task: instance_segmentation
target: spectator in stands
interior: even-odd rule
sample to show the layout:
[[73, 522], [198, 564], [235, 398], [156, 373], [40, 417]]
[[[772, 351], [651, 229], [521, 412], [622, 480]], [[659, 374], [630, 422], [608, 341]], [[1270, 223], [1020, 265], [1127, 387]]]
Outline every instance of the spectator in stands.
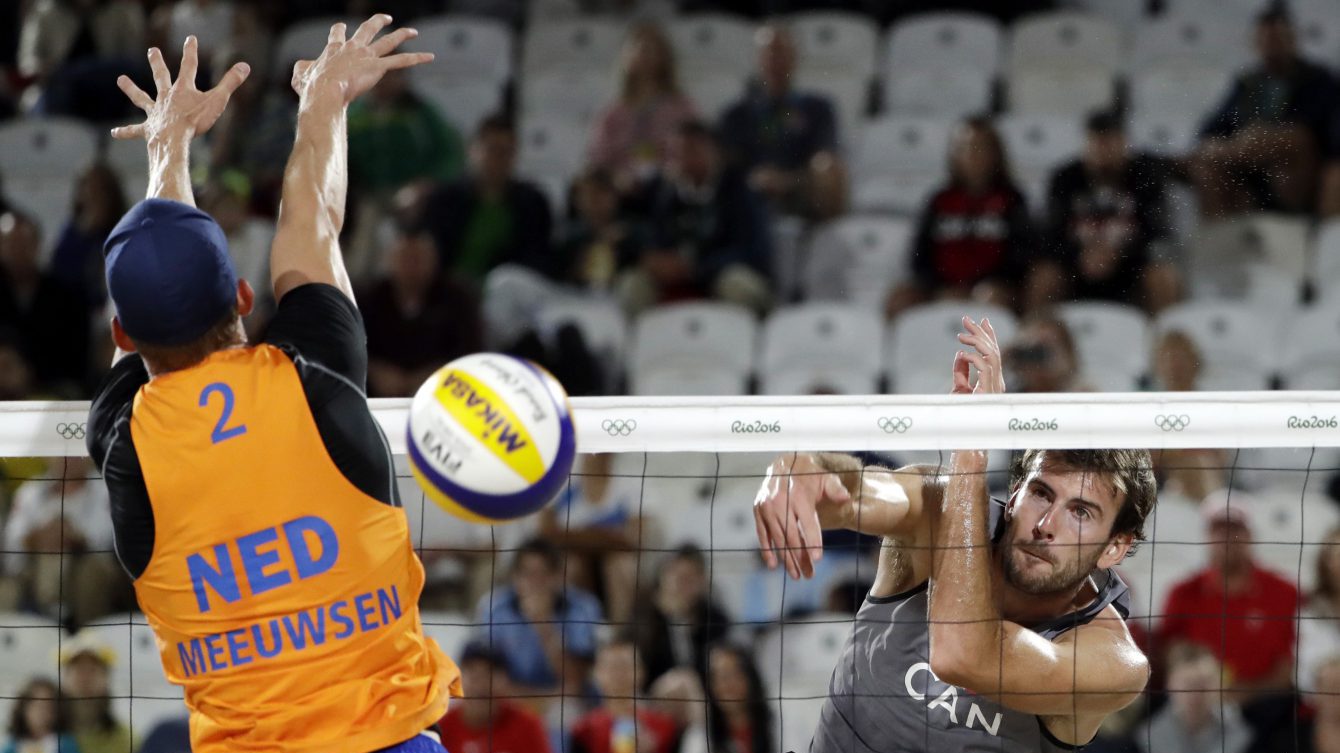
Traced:
[[1139, 305], [1153, 315], [1177, 300], [1180, 286], [1175, 266], [1165, 261], [1158, 261], [1154, 255], [1168, 234], [1166, 190], [1171, 167], [1163, 160], [1129, 151], [1124, 125], [1118, 112], [1098, 112], [1088, 118], [1086, 144], [1081, 157], [1060, 168], [1052, 177], [1049, 198], [1049, 259], [1032, 267], [1026, 285], [1025, 308], [1032, 310], [1061, 299], [1108, 300]]
[[1226, 669], [1225, 688], [1235, 692], [1230, 697], [1243, 704], [1250, 717], [1250, 705], [1291, 689], [1294, 663], [1295, 618], [1299, 607], [1299, 593], [1294, 583], [1259, 566], [1251, 556], [1251, 499], [1245, 492], [1224, 490], [1209, 495], [1200, 506], [1206, 524], [1210, 564], [1173, 586], [1162, 612], [1158, 644], [1168, 650], [1180, 643], [1196, 643], [1212, 651]]
[[88, 304], [77, 291], [69, 288], [40, 267], [40, 234], [37, 224], [29, 217], [16, 211], [0, 215], [0, 327], [11, 328], [17, 332], [25, 357], [33, 367], [39, 390], [71, 398], [84, 394], [89, 374], [91, 312]]
[[579, 753], [620, 753], [627, 751], [654, 753], [673, 753], [676, 740], [675, 721], [645, 703], [636, 703], [645, 675], [636, 644], [628, 637], [616, 637], [603, 644], [598, 650], [594, 670], [594, 679], [601, 696], [600, 704], [577, 720], [572, 729], [573, 749]]
[[[115, 119], [128, 112], [127, 103], [116, 87], [116, 78], [122, 74], [131, 75], [142, 88], [150, 77], [143, 51], [147, 45], [143, 4], [134, 0], [44, 0], [32, 4], [24, 19], [19, 41], [18, 68], [20, 76], [33, 85], [23, 102], [42, 114], [61, 114], [97, 121]], [[180, 46], [184, 36], [173, 41]]]
[[220, 117], [212, 132], [210, 160], [211, 172], [217, 173], [229, 168], [238, 170], [249, 179], [253, 211], [270, 216], [277, 212], [284, 168], [294, 141], [298, 98], [289, 83], [289, 75], [273, 75], [268, 81], [253, 74], [251, 84], [237, 89], [229, 106]]
[[1328, 146], [1336, 86], [1327, 70], [1299, 56], [1292, 21], [1284, 4], [1273, 3], [1256, 18], [1255, 39], [1259, 65], [1237, 77], [1223, 103], [1201, 128], [1203, 141], [1192, 164], [1204, 217], [1218, 217], [1263, 208], [1290, 211], [1309, 211], [1314, 203], [1318, 157]]
[[449, 751], [465, 753], [472, 751], [496, 751], [510, 753], [547, 753], [551, 750], [543, 722], [536, 714], [506, 697], [511, 693], [506, 673], [507, 657], [479, 642], [468, 643], [456, 659], [462, 675], [464, 698], [452, 701], [447, 713], [439, 723], [443, 746]]
[[629, 33], [623, 49], [620, 91], [617, 98], [596, 120], [588, 149], [588, 163], [611, 172], [622, 193], [631, 193], [642, 182], [652, 177], [669, 149], [670, 142], [682, 124], [695, 118], [694, 106], [682, 92], [678, 82], [673, 49], [660, 27], [652, 23], [641, 23]]
[[774, 752], [772, 714], [760, 676], [749, 649], [731, 643], [720, 643], [711, 648], [709, 678], [707, 683], [708, 707], [708, 727], [714, 750], [731, 751], [735, 753], [769, 753]]
[[1083, 379], [1073, 335], [1063, 321], [1055, 317], [1038, 314], [1026, 319], [1006, 350], [1004, 361], [1014, 378], [1009, 382], [1013, 391], [1026, 393], [1056, 393], [1089, 391], [1090, 387]]
[[758, 84], [727, 110], [720, 123], [719, 131], [724, 151], [729, 162], [745, 172], [752, 187], [771, 201], [773, 207], [791, 214], [807, 213], [813, 188], [810, 182], [810, 171], [820, 154], [835, 158], [838, 145], [837, 124], [833, 106], [826, 97], [793, 89], [792, 83], [796, 64], [796, 45], [788, 30], [780, 24], [772, 23], [761, 28], [756, 35], [758, 50]]
[[52, 464], [57, 480], [33, 479], [19, 487], [4, 527], [5, 571], [19, 578], [26, 602], [42, 614], [69, 619], [79, 626], [134, 602], [128, 591], [128, 583], [114, 556], [109, 504], [105, 485], [92, 478], [92, 462], [82, 455]]
[[[1203, 500], [1210, 492], [1226, 487], [1228, 480], [1225, 469], [1231, 468], [1232, 464], [1225, 451], [1217, 448], [1187, 449], [1167, 448], [1153, 453], [1156, 475], [1160, 481], [1161, 495], [1178, 496], [1190, 501]], [[1199, 350], [1190, 336], [1179, 330], [1170, 330], [1160, 336], [1155, 346], [1153, 361], [1153, 388], [1160, 391], [1187, 392], [1199, 389], [1200, 357]]]
[[644, 686], [649, 686], [664, 674], [676, 668], [688, 667], [704, 679], [708, 676], [709, 647], [726, 637], [730, 632], [731, 620], [712, 597], [707, 575], [707, 562], [702, 550], [688, 543], [680, 547], [663, 562], [658, 570], [653, 592], [639, 601], [635, 622], [637, 641], [647, 669]]
[[896, 287], [891, 293], [885, 311], [891, 318], [911, 305], [937, 298], [968, 298], [1012, 307], [1021, 271], [1032, 253], [1033, 233], [1027, 203], [1011, 177], [1004, 144], [990, 120], [976, 116], [965, 121], [954, 135], [949, 156], [949, 183], [931, 196], [919, 219], [912, 252], [913, 284]]
[[1340, 753], [1340, 657], [1331, 657], [1316, 669], [1315, 691], [1306, 698], [1315, 711], [1311, 719], [1302, 719], [1297, 725], [1298, 729], [1284, 729], [1272, 742], [1274, 746], [1261, 750], [1287, 750], [1296, 738], [1300, 744], [1297, 749], [1301, 753]]
[[506, 657], [508, 673], [517, 695], [526, 697], [525, 703], [541, 711], [555, 694], [578, 695], [582, 693], [596, 648], [595, 628], [603, 619], [598, 601], [589, 593], [564, 586], [562, 557], [558, 549], [543, 539], [536, 538], [523, 543], [514, 555], [509, 586], [482, 596], [475, 617], [476, 638]]
[[591, 168], [577, 178], [573, 187], [573, 200], [576, 216], [561, 228], [553, 257], [545, 272], [550, 278], [586, 291], [601, 292], [612, 289], [616, 275], [637, 262], [644, 243], [640, 229], [621, 215], [618, 191], [610, 172], [599, 168]]
[[765, 312], [772, 303], [771, 279], [772, 249], [766, 206], [738, 171], [723, 167], [716, 138], [705, 125], [695, 120], [683, 123], [670, 142], [665, 171], [648, 185], [644, 200], [648, 244], [637, 267], [620, 278], [619, 293], [624, 308], [631, 316], [657, 303], [688, 298], [711, 297]]
[[569, 583], [600, 596], [608, 619], [615, 624], [626, 623], [630, 617], [637, 588], [638, 549], [642, 539], [641, 496], [642, 482], [637, 476], [613, 474], [614, 453], [582, 455], [566, 486], [556, 501], [540, 513], [540, 534], [567, 554], [567, 575]]
[[71, 217], [67, 222], [56, 245], [50, 265], [51, 274], [69, 289], [78, 291], [91, 306], [98, 307], [106, 301], [106, 287], [103, 268], [103, 244], [112, 229], [127, 209], [127, 203], [119, 178], [113, 170], [104, 163], [94, 164], [81, 175], [77, 183], [71, 209]]
[[1340, 528], [1333, 528], [1326, 536], [1324, 546], [1317, 551], [1315, 585], [1300, 611], [1297, 659], [1297, 685], [1302, 692], [1314, 692], [1316, 688], [1317, 672], [1329, 659], [1340, 658]]
[[209, 74], [209, 66], [220, 49], [226, 47], [231, 40], [234, 25], [235, 3], [230, 0], [173, 0], [159, 6], [150, 21], [157, 36], [168, 41], [183, 40], [189, 35], [197, 35], [199, 57], [205, 73]]
[[1138, 749], [1150, 753], [1177, 751], [1184, 753], [1244, 753], [1253, 741], [1252, 732], [1235, 703], [1222, 697], [1223, 668], [1210, 650], [1197, 644], [1182, 644], [1170, 652], [1167, 685], [1169, 700], [1151, 719], [1135, 731], [1134, 740]]
[[431, 373], [454, 358], [482, 350], [482, 327], [476, 294], [469, 288], [456, 282], [441, 270], [439, 258], [426, 229], [406, 225], [399, 229], [389, 254], [389, 272], [361, 290], [358, 296], [368, 339], [368, 388], [370, 397], [410, 397]]
[[701, 674], [686, 667], [671, 670], [663, 674], [650, 685], [651, 707], [675, 721], [677, 732], [677, 742], [673, 749], [678, 753], [709, 753], [710, 743], [706, 725], [706, 697]]
[[33, 751], [56, 753], [82, 753], [73, 736], [69, 734], [68, 717], [64, 702], [60, 699], [56, 683], [46, 678], [35, 678], [28, 681], [18, 692], [9, 722], [7, 741], [0, 748], [0, 753], [29, 753]]
[[549, 254], [552, 220], [549, 204], [543, 193], [533, 185], [515, 178], [516, 136], [512, 123], [503, 116], [490, 116], [480, 123], [469, 149], [469, 174], [439, 187], [427, 198], [425, 219], [443, 261], [443, 269], [463, 279], [479, 284], [491, 269], [505, 263], [517, 263], [543, 270]]
[[75, 635], [62, 645], [62, 692], [68, 700], [69, 708], [70, 730], [77, 742], [80, 753], [123, 753], [134, 748], [130, 729], [113, 715], [109, 679], [111, 666], [116, 659], [112, 649], [91, 633], [83, 632]]

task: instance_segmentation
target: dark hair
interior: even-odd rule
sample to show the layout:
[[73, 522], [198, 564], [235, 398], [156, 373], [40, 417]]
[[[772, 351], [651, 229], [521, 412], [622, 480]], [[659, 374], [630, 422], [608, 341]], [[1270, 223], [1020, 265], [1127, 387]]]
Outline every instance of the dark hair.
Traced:
[[26, 713], [28, 704], [35, 700], [34, 694], [38, 689], [45, 688], [51, 691], [56, 708], [55, 718], [53, 722], [53, 732], [58, 734], [68, 732], [68, 715], [66, 711], [66, 702], [60, 695], [57, 683], [45, 677], [34, 677], [27, 682], [19, 692], [11, 713], [9, 733], [14, 740], [22, 740], [32, 735], [33, 731], [28, 728]]
[[514, 555], [511, 568], [511, 572], [515, 573], [522, 559], [529, 555], [540, 556], [551, 569], [557, 571], [562, 567], [562, 559], [560, 551], [555, 545], [544, 539], [536, 537], [527, 540], [518, 547]]
[[167, 372], [185, 369], [197, 364], [213, 353], [236, 344], [240, 328], [238, 308], [234, 306], [213, 325], [204, 334], [192, 341], [181, 345], [167, 346], [135, 341], [136, 350], [155, 372]]
[[716, 132], [702, 120], [691, 118], [680, 123], [675, 132], [682, 138], [689, 139], [700, 139], [708, 141], [714, 144], [717, 142]]
[[[656, 85], [661, 93], [676, 95], [680, 93], [674, 47], [660, 26], [653, 22], [641, 22], [630, 30], [625, 40], [626, 45], [650, 40], [659, 47], [663, 58], [662, 68], [657, 73]], [[626, 100], [632, 95], [632, 80], [626, 67], [626, 62], [621, 62], [620, 100]]]
[[[109, 215], [112, 224], [102, 230], [109, 233], [116, 223], [126, 212], [128, 208], [124, 190], [119, 177], [106, 162], [97, 161], [81, 174], [78, 179], [80, 184], [87, 180], [95, 180], [100, 183], [99, 190], [110, 205]], [[81, 203], [83, 192], [76, 190], [71, 203], [72, 215], [77, 215], [84, 210]]]
[[1256, 17], [1256, 24], [1260, 26], [1276, 24], [1292, 25], [1293, 19], [1287, 3], [1282, 0], [1278, 0], [1270, 3], [1261, 10]]
[[[966, 118], [959, 126], [959, 132], [973, 130], [981, 132], [988, 140], [990, 149], [994, 152], [996, 159], [995, 170], [990, 180], [992, 185], [1013, 187], [1015, 184], [1009, 168], [1008, 153], [1004, 142], [989, 115], [977, 115]], [[957, 168], [956, 150], [957, 142], [956, 138], [948, 156], [950, 183], [957, 186], [961, 185], [964, 181]]]
[[1316, 574], [1314, 587], [1308, 597], [1309, 601], [1315, 602], [1320, 600], [1329, 601], [1337, 596], [1340, 591], [1340, 584], [1333, 581], [1326, 561], [1328, 548], [1340, 545], [1330, 542], [1340, 535], [1340, 526], [1335, 526], [1324, 536], [1327, 543], [1316, 558]]
[[1115, 491], [1123, 496], [1122, 506], [1113, 522], [1109, 536], [1128, 534], [1133, 538], [1130, 553], [1134, 553], [1137, 543], [1145, 540], [1144, 523], [1157, 502], [1157, 484], [1149, 451], [1142, 449], [1114, 449], [1046, 450], [1034, 449], [1025, 451], [1020, 457], [1012, 473], [1011, 490], [1016, 491], [1028, 474], [1045, 463], [1073, 470], [1093, 473], [1107, 479]]
[[488, 115], [479, 121], [474, 134], [476, 139], [482, 138], [493, 133], [500, 133], [515, 136], [515, 127], [512, 119], [503, 113], [499, 112]]
[[1086, 131], [1091, 134], [1103, 134], [1124, 133], [1126, 128], [1119, 112], [1112, 109], [1102, 109], [1090, 113], [1086, 120]]
[[[713, 645], [709, 652], [724, 651], [735, 658], [746, 678], [748, 687], [746, 703], [751, 735], [751, 750], [740, 753], [770, 753], [776, 748], [773, 744], [772, 713], [767, 700], [760, 674], [749, 650], [730, 642], [721, 642]], [[731, 734], [726, 717], [713, 693], [710, 673], [705, 684], [708, 703], [708, 725], [710, 737], [714, 747], [721, 750], [728, 750], [732, 748]]]

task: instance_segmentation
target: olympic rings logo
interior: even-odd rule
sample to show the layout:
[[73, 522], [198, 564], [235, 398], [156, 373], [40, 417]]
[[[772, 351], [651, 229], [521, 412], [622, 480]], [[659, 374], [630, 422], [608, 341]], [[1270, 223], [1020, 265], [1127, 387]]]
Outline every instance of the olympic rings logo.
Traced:
[[887, 416], [879, 418], [878, 425], [881, 430], [888, 434], [898, 433], [901, 434], [906, 432], [913, 426], [913, 421], [911, 417], [896, 416], [890, 417]]
[[1165, 415], [1161, 414], [1156, 416], [1154, 420], [1156, 425], [1165, 432], [1181, 432], [1189, 426], [1190, 422], [1190, 418], [1187, 414], [1175, 415]]
[[56, 427], [57, 433], [66, 440], [84, 439], [86, 435], [86, 423], [58, 423]]
[[601, 427], [605, 432], [611, 436], [628, 436], [636, 430], [637, 426], [637, 422], [632, 419], [607, 419], [601, 422]]

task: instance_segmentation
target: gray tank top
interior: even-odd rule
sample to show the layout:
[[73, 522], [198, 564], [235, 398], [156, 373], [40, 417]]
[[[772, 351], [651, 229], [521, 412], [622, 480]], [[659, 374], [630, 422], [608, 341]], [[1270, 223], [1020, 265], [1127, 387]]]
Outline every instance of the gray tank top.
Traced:
[[[833, 675], [809, 752], [814, 753], [987, 753], [1053, 753], [1078, 749], [1051, 736], [1037, 716], [1012, 710], [936, 679], [929, 666], [928, 586], [927, 582], [907, 592], [886, 598], [868, 598], [861, 608]], [[1096, 571], [1091, 577], [1099, 597], [1085, 608], [1032, 628], [1050, 640], [1095, 618], [1110, 604], [1125, 618], [1129, 615], [1128, 587], [1112, 571]], [[998, 508], [992, 504], [993, 519]]]

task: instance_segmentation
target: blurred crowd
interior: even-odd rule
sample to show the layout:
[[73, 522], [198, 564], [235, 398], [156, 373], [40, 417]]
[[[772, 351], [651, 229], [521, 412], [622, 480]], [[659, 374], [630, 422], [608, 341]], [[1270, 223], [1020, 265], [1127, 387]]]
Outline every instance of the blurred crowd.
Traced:
[[[100, 132], [138, 117], [113, 83], [122, 72], [153, 91], [143, 50], [157, 44], [171, 59], [188, 33], [200, 38], [202, 84], [240, 59], [254, 71], [207, 142], [196, 144], [197, 202], [223, 226], [240, 273], [266, 291], [268, 249], [298, 102], [288, 86], [294, 31], [324, 19], [390, 11], [400, 24], [437, 17], [487, 19], [514, 38], [589, 17], [618, 22], [622, 44], [608, 95], [580, 122], [536, 130], [520, 74], [499, 82], [481, 106], [408, 75], [391, 75], [349, 110], [350, 209], [342, 243], [368, 333], [370, 396], [405, 396], [450, 358], [489, 347], [543, 362], [575, 396], [628, 390], [622, 368], [603, 359], [581, 327], [541, 327], [545, 305], [601, 300], [629, 321], [678, 301], [722, 301], [760, 318], [798, 302], [855, 300], [848, 283], [861, 275], [862, 301], [892, 325], [939, 301], [995, 306], [1019, 317], [1009, 353], [1012, 392], [1066, 392], [1109, 387], [1081, 363], [1084, 340], [1055, 312], [1061, 303], [1103, 301], [1153, 318], [1199, 294], [1195, 245], [1221, 227], [1266, 213], [1310, 229], [1340, 215], [1340, 101], [1333, 63], [1303, 52], [1290, 4], [1262, 3], [1232, 39], [1247, 63], [1210, 96], [1187, 145], [1158, 149], [1133, 131], [1129, 98], [1119, 94], [1069, 116], [1081, 137], [1041, 171], [1016, 169], [1003, 84], [993, 81], [983, 106], [879, 142], [877, 124], [922, 117], [867, 80], [852, 104], [822, 78], [798, 76], [807, 49], [785, 14], [823, 11], [893, 30], [929, 11], [971, 10], [999, 27], [1032, 12], [1104, 7], [1104, 2], [875, 2], [871, 0], [391, 0], [376, 5], [362, 0], [27, 0], [0, 6], [0, 131], [26, 123], [78, 123]], [[778, 657], [761, 649], [781, 618], [849, 623], [875, 569], [873, 542], [832, 533], [821, 579], [784, 588], [749, 555], [721, 552], [657, 517], [643, 468], [622, 470], [613, 456], [584, 456], [560, 502], [502, 542], [485, 528], [473, 541], [425, 536], [426, 624], [444, 629], [467, 691], [440, 725], [452, 752], [577, 750], [595, 753], [761, 753], [798, 745], [774, 701], [798, 691], [775, 678]], [[1204, 558], [1162, 560], [1163, 591], [1150, 584], [1133, 630], [1159, 668], [1146, 698], [1110, 722], [1093, 750], [1340, 751], [1340, 532], [1280, 559], [1253, 545], [1267, 525], [1269, 480], [1233, 470], [1253, 465], [1216, 449], [1160, 453], [1161, 507]], [[51, 463], [1, 459], [0, 616], [25, 614], [71, 632], [45, 673], [0, 682], [12, 751], [173, 753], [187, 750], [185, 721], [170, 713], [132, 727], [107, 685], [128, 659], [97, 630], [108, 618], [133, 620], [134, 594], [115, 558], [104, 489], [85, 458]], [[111, 359], [101, 243], [146, 184], [110, 144], [100, 144], [54, 212], [42, 211], [28, 175], [0, 173], [0, 400], [86, 398]], [[750, 26], [750, 80], [709, 103], [702, 69], [679, 54], [668, 28], [677, 17], [717, 12]], [[1136, 381], [1153, 390], [1203, 389], [1206, 342], [1166, 328], [1136, 355], [1150, 366]], [[867, 274], [861, 250], [832, 232], [855, 217], [903, 221], [892, 268]], [[896, 177], [871, 185], [872, 165], [914, 154], [924, 143], [937, 144], [929, 180], [907, 199]], [[1307, 280], [1277, 305], [1289, 309], [1318, 295], [1318, 280]], [[246, 326], [259, 334], [275, 302], [264, 300]], [[553, 96], [578, 99], [590, 90], [574, 84]], [[711, 496], [712, 503], [742, 509], [749, 500]], [[1149, 574], [1129, 577], [1138, 596]]]

